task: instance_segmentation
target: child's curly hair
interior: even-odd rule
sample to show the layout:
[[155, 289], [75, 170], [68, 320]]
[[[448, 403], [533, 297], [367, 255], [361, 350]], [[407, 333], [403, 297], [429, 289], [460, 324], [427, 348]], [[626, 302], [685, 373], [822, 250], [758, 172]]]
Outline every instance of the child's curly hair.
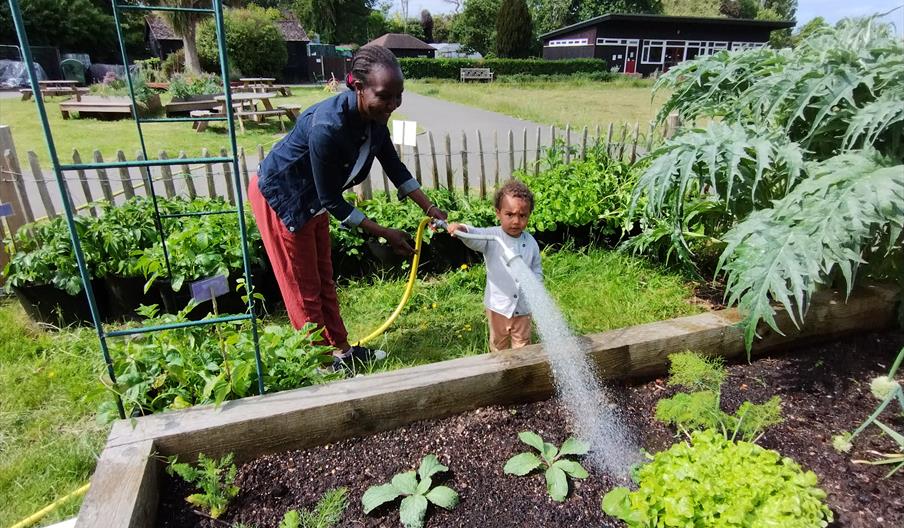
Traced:
[[502, 198], [508, 196], [515, 198], [521, 198], [527, 202], [532, 213], [534, 206], [534, 198], [533, 194], [527, 186], [519, 180], [515, 179], [510, 179], [503, 184], [497, 191], [494, 198], [494, 206], [496, 210], [500, 209]]

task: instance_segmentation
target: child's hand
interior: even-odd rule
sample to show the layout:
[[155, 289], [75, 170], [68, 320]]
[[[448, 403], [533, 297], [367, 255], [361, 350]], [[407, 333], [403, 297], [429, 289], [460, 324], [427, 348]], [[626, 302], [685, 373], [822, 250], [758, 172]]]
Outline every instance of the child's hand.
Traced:
[[455, 236], [456, 232], [460, 231], [466, 233], [468, 232], [467, 226], [463, 224], [457, 223], [450, 223], [447, 230], [451, 236]]

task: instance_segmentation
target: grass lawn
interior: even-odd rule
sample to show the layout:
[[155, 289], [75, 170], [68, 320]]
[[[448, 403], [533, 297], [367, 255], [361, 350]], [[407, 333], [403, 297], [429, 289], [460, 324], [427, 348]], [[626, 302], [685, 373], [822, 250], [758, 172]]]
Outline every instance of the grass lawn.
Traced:
[[[49, 332], [29, 323], [17, 302], [0, 301], [0, 387], [4, 387], [0, 403], [0, 496], [8, 498], [0, 504], [0, 526], [8, 526], [88, 481], [108, 429], [95, 423], [94, 410], [106, 397], [98, 381], [103, 369], [92, 329]], [[545, 282], [576, 332], [587, 333], [700, 312], [701, 308], [689, 302], [693, 291], [681, 277], [658, 270], [632, 257], [600, 249], [583, 252], [565, 251], [544, 256]], [[485, 270], [483, 264], [419, 281], [408, 307], [392, 329], [371, 345], [390, 351], [390, 356], [376, 370], [387, 370], [481, 353], [487, 351], [487, 326], [482, 304]], [[368, 333], [385, 319], [397, 304], [404, 286], [404, 279], [379, 278], [342, 284], [339, 289], [342, 308], [352, 339]], [[75, 514], [80, 503], [77, 499], [46, 520], [56, 520]], [[272, 322], [284, 322], [286, 317], [277, 315]], [[76, 354], [72, 350], [90, 351]]]
[[519, 83], [496, 82], [492, 83], [462, 83], [450, 80], [415, 80], [406, 82], [406, 90], [484, 109], [539, 123], [563, 127], [570, 123], [573, 128], [586, 126], [592, 130], [599, 124], [605, 129], [609, 122], [617, 124], [639, 122], [643, 131], [667, 96], [664, 92], [657, 94], [656, 98], [651, 100], [652, 82], [647, 80], [620, 80], [610, 82], [586, 81], [543, 81]]

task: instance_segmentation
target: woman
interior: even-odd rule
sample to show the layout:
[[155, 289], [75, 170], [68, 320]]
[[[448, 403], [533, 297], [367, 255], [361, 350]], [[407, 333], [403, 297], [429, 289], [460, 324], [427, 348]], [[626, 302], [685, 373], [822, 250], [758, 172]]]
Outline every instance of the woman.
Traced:
[[433, 205], [398, 157], [386, 126], [391, 113], [401, 104], [403, 77], [397, 58], [385, 47], [372, 45], [360, 48], [352, 61], [347, 83], [351, 90], [313, 105], [300, 115], [292, 131], [278, 143], [260, 165], [258, 175], [250, 180], [249, 196], [254, 214], [292, 324], [297, 330], [310, 321], [324, 328], [324, 341], [334, 347], [334, 368], [348, 367], [356, 361], [379, 359], [380, 352], [349, 344], [347, 331], [340, 315], [332, 268], [328, 213], [338, 219], [344, 228], [360, 227], [370, 235], [386, 239], [397, 254], [406, 256], [413, 253], [411, 238], [403, 231], [380, 226], [343, 198], [343, 191], [361, 182], [368, 176], [375, 156], [399, 192], [399, 199], [410, 198], [430, 217], [446, 220], [446, 213]]

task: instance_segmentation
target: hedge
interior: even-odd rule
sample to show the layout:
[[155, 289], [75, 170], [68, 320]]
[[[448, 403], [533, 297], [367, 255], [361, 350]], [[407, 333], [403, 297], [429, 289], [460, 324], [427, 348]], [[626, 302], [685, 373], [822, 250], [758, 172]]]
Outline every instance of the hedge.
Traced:
[[490, 68], [496, 76], [523, 74], [530, 75], [568, 75], [582, 73], [594, 73], [601, 72], [608, 73], [607, 62], [596, 59], [550, 60], [536, 59], [440, 59], [418, 58], [400, 58], [400, 62], [404, 76], [409, 79], [424, 78], [437, 78], [460, 79], [460, 68], [471, 68], [475, 67]]

